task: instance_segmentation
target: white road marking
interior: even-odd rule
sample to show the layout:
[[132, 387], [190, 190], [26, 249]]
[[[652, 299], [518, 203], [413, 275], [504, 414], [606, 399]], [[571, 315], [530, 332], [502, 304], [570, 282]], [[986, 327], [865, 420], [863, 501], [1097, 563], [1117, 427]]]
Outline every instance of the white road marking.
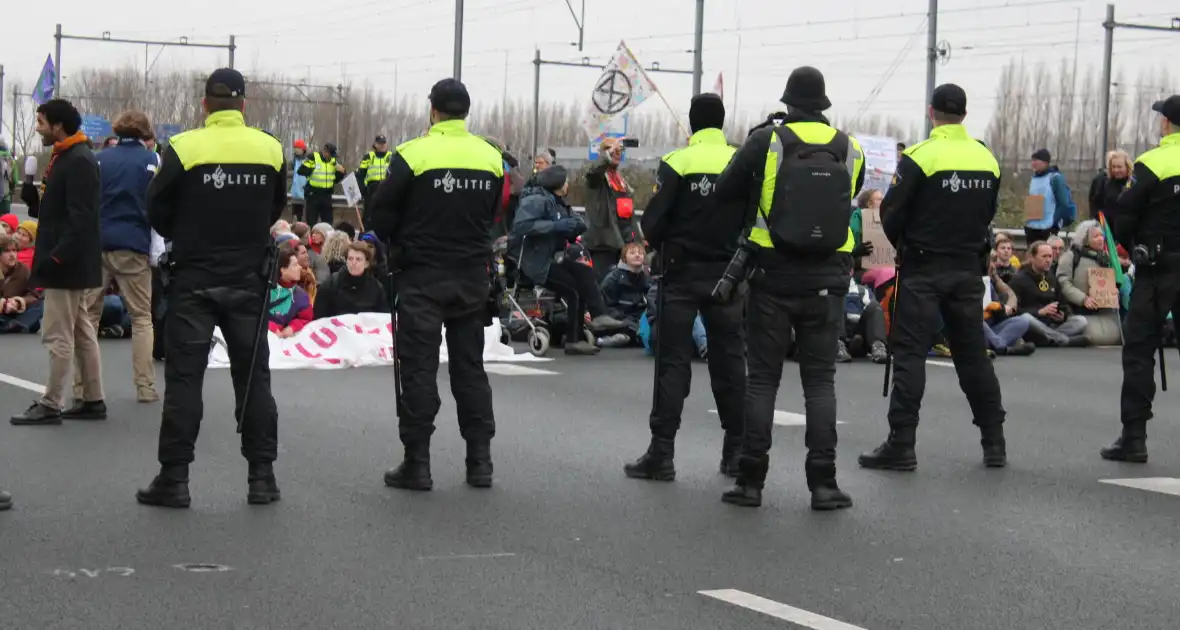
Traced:
[[418, 560], [441, 560], [464, 559], [490, 559], [510, 557], [514, 557], [516, 553], [490, 553], [486, 554], [459, 554], [451, 555], [425, 556], [419, 557]]
[[486, 373], [508, 376], [542, 376], [559, 375], [558, 372], [527, 367], [520, 365], [508, 363], [488, 363], [484, 366]]
[[[773, 424], [779, 426], [806, 426], [806, 420], [805, 415], [791, 412], [775, 410], [774, 415]], [[719, 412], [715, 409], [710, 409], [709, 413], [716, 415]], [[842, 421], [837, 421], [837, 424], [846, 424]]]
[[729, 589], [700, 591], [697, 593], [725, 602], [815, 630], [866, 630], [866, 629], [783, 604], [738, 590]]
[[954, 368], [953, 362], [947, 361], [927, 360], [927, 364], [941, 367], [945, 367]]
[[1178, 496], [1180, 496], [1180, 478], [1158, 477], [1153, 478], [1142, 478], [1110, 479], [1100, 480], [1100, 483], [1108, 484]]
[[44, 386], [29, 381], [5, 374], [0, 373], [0, 382], [28, 390], [38, 394], [44, 394]]

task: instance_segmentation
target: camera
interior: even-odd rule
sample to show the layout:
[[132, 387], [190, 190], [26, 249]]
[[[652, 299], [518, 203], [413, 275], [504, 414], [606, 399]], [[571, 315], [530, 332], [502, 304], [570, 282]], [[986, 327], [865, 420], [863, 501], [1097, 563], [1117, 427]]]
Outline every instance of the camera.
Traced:
[[757, 246], [746, 241], [737, 250], [711, 293], [711, 297], [715, 302], [724, 304], [732, 302], [739, 286], [749, 277], [752, 265], [751, 258]]

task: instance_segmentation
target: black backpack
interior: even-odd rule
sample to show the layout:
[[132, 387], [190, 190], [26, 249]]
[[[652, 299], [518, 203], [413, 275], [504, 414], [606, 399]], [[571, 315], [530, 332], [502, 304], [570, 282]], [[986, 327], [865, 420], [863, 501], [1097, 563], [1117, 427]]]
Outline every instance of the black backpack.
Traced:
[[831, 255], [847, 242], [852, 210], [851, 203], [852, 176], [848, 167], [852, 147], [850, 138], [838, 130], [830, 142], [822, 145], [806, 143], [788, 126], [778, 126], [774, 131], [783, 148], [778, 166], [776, 186], [769, 216], [765, 218], [772, 242], [778, 251], [807, 255]]

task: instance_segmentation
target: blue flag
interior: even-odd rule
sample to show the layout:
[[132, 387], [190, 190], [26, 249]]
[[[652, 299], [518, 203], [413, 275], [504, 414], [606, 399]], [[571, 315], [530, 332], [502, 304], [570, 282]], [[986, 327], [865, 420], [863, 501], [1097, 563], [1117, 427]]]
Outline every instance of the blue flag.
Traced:
[[47, 58], [37, 82], [34, 88], [32, 98], [37, 105], [41, 105], [53, 98], [54, 91], [54, 87], [56, 80], [56, 71], [52, 56], [47, 54]]

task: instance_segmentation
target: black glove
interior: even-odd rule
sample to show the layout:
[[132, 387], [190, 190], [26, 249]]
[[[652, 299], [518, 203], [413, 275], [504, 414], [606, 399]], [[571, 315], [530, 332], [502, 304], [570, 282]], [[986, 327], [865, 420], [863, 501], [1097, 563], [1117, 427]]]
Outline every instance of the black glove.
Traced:
[[865, 241], [853, 248], [851, 255], [855, 258], [859, 258], [872, 255], [874, 251], [874, 244], [870, 241]]

